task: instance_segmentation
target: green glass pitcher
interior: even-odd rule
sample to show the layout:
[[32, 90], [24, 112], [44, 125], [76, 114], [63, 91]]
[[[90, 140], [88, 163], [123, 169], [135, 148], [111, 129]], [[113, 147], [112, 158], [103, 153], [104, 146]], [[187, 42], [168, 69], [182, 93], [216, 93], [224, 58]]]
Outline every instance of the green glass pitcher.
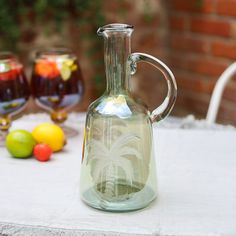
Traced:
[[[107, 211], [116, 211], [120, 212], [140, 209], [145, 207], [156, 198], [157, 193], [156, 168], [154, 156], [153, 143], [152, 123], [161, 120], [167, 116], [173, 107], [176, 99], [177, 91], [176, 82], [174, 76], [170, 70], [163, 62], [152, 56], [142, 53], [131, 53], [131, 46], [130, 44], [133, 27], [125, 24], [110, 24], [98, 29], [97, 33], [105, 38], [104, 48], [107, 85], [105, 93], [89, 106], [86, 120], [83, 149], [83, 155], [81, 171], [80, 186], [81, 199], [90, 206], [99, 209]], [[146, 105], [132, 97], [130, 93], [129, 84], [130, 75], [135, 73], [136, 69], [136, 63], [144, 61], [152, 65], [162, 72], [167, 83], [168, 91], [166, 98], [160, 106], [152, 112], [149, 112]]]

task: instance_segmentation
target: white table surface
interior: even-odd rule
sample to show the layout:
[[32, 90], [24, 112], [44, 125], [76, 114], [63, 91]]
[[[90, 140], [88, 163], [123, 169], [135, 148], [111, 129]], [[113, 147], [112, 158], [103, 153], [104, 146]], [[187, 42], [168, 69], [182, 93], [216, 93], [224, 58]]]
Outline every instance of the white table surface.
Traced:
[[[236, 130], [228, 128], [208, 129], [204, 128], [198, 129], [182, 129], [174, 127], [169, 128], [164, 126], [154, 128], [155, 140], [155, 148], [158, 174], [159, 192], [158, 199], [147, 208], [139, 211], [127, 213], [108, 213], [95, 210], [83, 204], [79, 198], [79, 177], [81, 156], [83, 121], [85, 117], [77, 115], [78, 121], [72, 124], [80, 129], [80, 135], [70, 140], [64, 151], [53, 155], [52, 161], [45, 163], [41, 163], [33, 159], [21, 160], [11, 158], [4, 148], [0, 148], [0, 236], [35, 236], [39, 235], [46, 236], [57, 235], [70, 236], [79, 235], [83, 236], [92, 235], [120, 235], [193, 236], [232, 236], [236, 234]], [[26, 128], [31, 129], [36, 123], [40, 123], [45, 117], [32, 115], [15, 122], [13, 129], [20, 128]]]

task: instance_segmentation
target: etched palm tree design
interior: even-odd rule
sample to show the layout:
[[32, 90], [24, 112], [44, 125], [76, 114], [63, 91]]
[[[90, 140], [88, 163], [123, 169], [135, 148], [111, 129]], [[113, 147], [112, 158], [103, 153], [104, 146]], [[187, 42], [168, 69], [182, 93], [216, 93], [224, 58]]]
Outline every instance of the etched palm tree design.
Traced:
[[133, 146], [130, 144], [137, 141], [141, 139], [137, 135], [130, 133], [126, 134], [121, 134], [108, 148], [103, 142], [93, 139], [91, 139], [88, 144], [89, 156], [90, 157], [87, 161], [87, 165], [90, 161], [92, 166], [91, 170], [91, 174], [93, 178], [97, 185], [97, 189], [108, 201], [115, 197], [118, 197], [119, 193], [115, 187], [116, 183], [116, 177], [118, 170], [122, 171], [124, 180], [129, 186], [132, 186], [132, 180], [134, 175], [134, 171], [131, 160], [127, 157], [138, 158], [139, 160], [143, 159], [141, 153]]
[[[93, 122], [93, 129], [92, 138], [95, 139], [99, 139], [105, 135], [105, 136], [109, 134], [108, 133], [113, 135], [110, 135], [110, 136], [112, 140], [113, 141], [119, 137], [122, 133], [124, 133], [127, 126], [126, 122], [122, 120], [115, 120], [117, 121], [111, 120], [113, 121], [106, 120], [104, 124], [101, 123], [105, 121], [97, 120]], [[109, 126], [109, 129], [105, 128], [106, 129], [101, 129], [102, 124], [103, 125], [106, 127]], [[108, 123], [111, 122], [110, 124]]]

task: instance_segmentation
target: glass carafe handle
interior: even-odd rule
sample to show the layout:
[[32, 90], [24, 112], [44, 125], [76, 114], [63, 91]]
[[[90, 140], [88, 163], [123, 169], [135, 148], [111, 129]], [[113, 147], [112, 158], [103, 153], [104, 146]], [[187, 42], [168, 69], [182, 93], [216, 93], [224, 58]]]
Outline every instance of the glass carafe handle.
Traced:
[[175, 78], [172, 72], [171, 71], [163, 62], [156, 58], [150, 55], [142, 53], [133, 53], [129, 56], [129, 60], [131, 69], [131, 75], [135, 74], [137, 66], [136, 63], [139, 62], [145, 62], [150, 64], [157, 68], [163, 74], [165, 79], [167, 83], [168, 89], [167, 95], [162, 104], [155, 109], [153, 111], [150, 116], [153, 123], [154, 122], [159, 121], [163, 119], [169, 114], [173, 107], [176, 100], [177, 94], [177, 87]]

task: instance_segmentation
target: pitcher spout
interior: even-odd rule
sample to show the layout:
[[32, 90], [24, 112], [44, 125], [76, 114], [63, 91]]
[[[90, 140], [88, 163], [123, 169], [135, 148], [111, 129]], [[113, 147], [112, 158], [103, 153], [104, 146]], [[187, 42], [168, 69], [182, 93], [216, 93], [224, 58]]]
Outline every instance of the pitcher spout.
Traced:
[[116, 23], [111, 23], [113, 24], [109, 24], [99, 28], [97, 31], [97, 33], [99, 36], [103, 36], [105, 32], [123, 32], [130, 33], [130, 35], [133, 31], [133, 27], [134, 28], [132, 25]]

